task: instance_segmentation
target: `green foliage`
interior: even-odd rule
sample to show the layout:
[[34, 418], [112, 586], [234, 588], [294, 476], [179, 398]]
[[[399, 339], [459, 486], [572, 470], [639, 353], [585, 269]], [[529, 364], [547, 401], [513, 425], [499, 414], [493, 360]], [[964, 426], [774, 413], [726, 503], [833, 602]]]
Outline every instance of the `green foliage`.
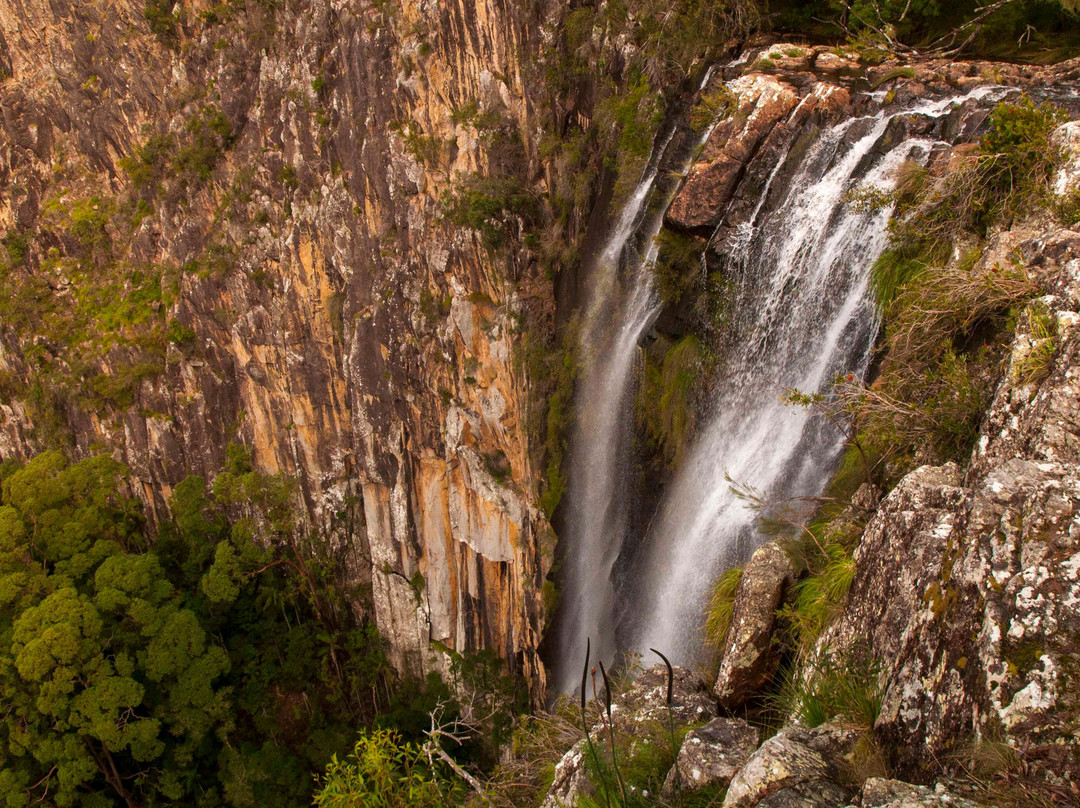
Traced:
[[573, 399], [574, 385], [577, 369], [574, 353], [567, 347], [555, 354], [552, 364], [553, 389], [548, 401], [545, 435], [545, 450], [547, 461], [545, 476], [546, 486], [540, 498], [541, 506], [550, 519], [566, 490], [566, 479], [563, 466], [567, 449], [567, 440], [573, 416]]
[[1037, 106], [1025, 95], [1018, 103], [1001, 102], [991, 113], [988, 132], [980, 141], [977, 151], [963, 164], [931, 183], [924, 182], [920, 192], [910, 202], [910, 210], [891, 224], [894, 243], [938, 263], [946, 259], [955, 240], [965, 234], [983, 237], [992, 225], [1029, 212], [1035, 207], [1049, 203], [1048, 183], [1061, 152], [1051, 145], [1051, 134], [1065, 116], [1062, 110], [1047, 104]]
[[235, 139], [235, 135], [231, 124], [220, 108], [215, 105], [207, 105], [191, 118], [185, 126], [186, 141], [176, 154], [172, 167], [179, 175], [181, 179], [190, 183], [196, 180], [204, 183], [209, 181], [224, 152], [230, 149]]
[[702, 257], [706, 246], [703, 238], [676, 233], [667, 229], [662, 229], [656, 238], [657, 257], [650, 267], [653, 277], [654, 286], [664, 303], [678, 303], [686, 293], [695, 287], [703, 272], [703, 262]]
[[706, 613], [705, 632], [706, 642], [716, 651], [722, 650], [730, 627], [737, 592], [742, 580], [743, 566], [736, 566], [724, 571], [714, 584]]
[[1023, 386], [1037, 386], [1048, 377], [1057, 348], [1057, 317], [1042, 301], [1034, 301], [1026, 311], [1029, 343], [1028, 352], [1015, 368], [1016, 381]]
[[644, 164], [650, 154], [655, 134], [663, 117], [663, 106], [659, 94], [652, 90], [644, 74], [638, 73], [634, 78], [630, 79], [624, 92], [610, 95], [597, 105], [596, 113], [597, 125], [602, 137], [612, 143], [615, 156], [616, 178], [614, 197], [617, 202], [627, 198], [638, 181]]
[[911, 255], [911, 251], [899, 246], [884, 250], [871, 268], [871, 284], [879, 309], [885, 311], [894, 301], [902, 288], [911, 283], [927, 266], [919, 257]]
[[706, 364], [706, 353], [699, 338], [692, 334], [684, 337], [665, 351], [659, 364], [647, 359], [637, 398], [637, 417], [647, 436], [670, 467], [677, 466], [693, 429], [694, 410], [692, 400]]
[[490, 250], [496, 250], [506, 245], [508, 241], [517, 231], [520, 221], [527, 227], [538, 214], [537, 199], [516, 177], [489, 177], [474, 175], [448, 194], [442, 199], [442, 217], [455, 226], [470, 228], [478, 232], [485, 247]]
[[[173, 489], [172, 514], [151, 544], [136, 503], [126, 497], [126, 471], [106, 455], [71, 465], [57, 452], [44, 453], [21, 467], [6, 462], [0, 470], [0, 685], [8, 716], [0, 725], [0, 756], [10, 805], [46, 799], [48, 804], [96, 806], [108, 803], [255, 806], [277, 808], [310, 804], [312, 773], [354, 742], [356, 728], [392, 707], [386, 699], [388, 668], [379, 638], [370, 625], [341, 625], [329, 617], [344, 605], [327, 580], [319, 577], [317, 558], [307, 560], [307, 571], [320, 585], [316, 594], [290, 548], [257, 543], [252, 538], [266, 525], [291, 525], [275, 508], [288, 499], [280, 479], [257, 475], [245, 450], [233, 446], [218, 484], [222, 497], [208, 495], [203, 479], [189, 477]], [[403, 725], [417, 726], [419, 719], [404, 704], [397, 714]], [[246, 512], [239, 521], [227, 518], [223, 502]]]
[[987, 16], [981, 14], [990, 5], [973, 0], [944, 3], [939, 0], [856, 0], [850, 3], [841, 3], [834, 0], [812, 0], [808, 2], [781, 1], [769, 4], [778, 29], [812, 36], [835, 36], [838, 24], [846, 24], [850, 33], [849, 44], [860, 53], [864, 61], [875, 64], [888, 57], [891, 51], [904, 51], [905, 46], [925, 51], [934, 47], [961, 48], [965, 55], [1016, 61], [1055, 62], [1075, 54], [1078, 42], [1075, 35], [1076, 9], [1072, 0], [1014, 0], [1001, 6]]
[[433, 767], [417, 744], [404, 742], [398, 734], [390, 730], [375, 730], [362, 734], [349, 755], [341, 762], [334, 756], [320, 781], [313, 803], [321, 808], [399, 808], [404, 805], [419, 808], [442, 808], [461, 800], [461, 785], [447, 777], [440, 768]]
[[151, 31], [164, 46], [171, 48], [177, 48], [179, 33], [178, 19], [173, 13], [174, 0], [148, 0], [143, 8], [143, 15], [147, 22]]
[[137, 147], [131, 155], [121, 158], [119, 165], [127, 174], [136, 190], [141, 193], [152, 193], [164, 175], [175, 149], [175, 141], [169, 133], [160, 133], [149, 137], [145, 143]]
[[691, 128], [698, 133], [703, 133], [718, 117], [734, 115], [738, 109], [738, 101], [731, 91], [722, 84], [714, 89], [703, 92], [691, 110], [690, 119]]
[[809, 727], [815, 727], [832, 720], [840, 719], [848, 726], [867, 732], [871, 731], [881, 710], [882, 700], [881, 665], [861, 652], [850, 653], [837, 658], [827, 650], [820, 653], [803, 673], [790, 672], [773, 700], [773, 707], [778, 715], [790, 717]]

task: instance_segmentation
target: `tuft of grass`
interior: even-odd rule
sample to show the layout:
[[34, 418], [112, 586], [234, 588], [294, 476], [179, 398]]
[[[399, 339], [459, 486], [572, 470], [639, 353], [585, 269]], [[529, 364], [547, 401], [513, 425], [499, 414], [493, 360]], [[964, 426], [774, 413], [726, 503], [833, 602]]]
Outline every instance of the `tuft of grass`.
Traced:
[[1057, 347], [1057, 322], [1056, 317], [1046, 304], [1040, 301], [1034, 301], [1026, 311], [1030, 332], [1029, 338], [1030, 346], [1028, 353], [1018, 364], [1014, 371], [1017, 383], [1024, 386], [1037, 386], [1049, 376]]
[[779, 716], [790, 717], [809, 727], [814, 727], [838, 719], [849, 727], [867, 732], [871, 732], [881, 711], [883, 693], [880, 681], [881, 664], [857, 650], [839, 656], [825, 648], [812, 664], [800, 671], [790, 670], [784, 674], [780, 688], [771, 697], [771, 708]]
[[705, 632], [707, 643], [714, 649], [718, 650], [722, 649], [729, 631], [734, 609], [736, 595], [742, 580], [743, 566], [735, 566], [723, 572], [714, 584], [706, 614]]

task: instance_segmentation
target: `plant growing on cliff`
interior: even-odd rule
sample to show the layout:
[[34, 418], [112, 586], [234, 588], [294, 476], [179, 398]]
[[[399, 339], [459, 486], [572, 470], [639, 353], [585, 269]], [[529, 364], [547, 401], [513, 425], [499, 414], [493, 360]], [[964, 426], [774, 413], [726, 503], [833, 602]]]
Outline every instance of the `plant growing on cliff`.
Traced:
[[699, 338], [692, 334], [684, 337], [665, 351], [659, 364], [647, 357], [643, 370], [643, 376], [637, 399], [637, 415], [647, 437], [659, 451], [668, 466], [677, 466], [694, 428], [692, 400], [698, 388], [699, 381], [706, 371], [707, 355]]
[[910, 257], [923, 256], [930, 262], [941, 262], [946, 259], [953, 242], [965, 232], [982, 238], [993, 224], [1030, 212], [1034, 207], [1049, 203], [1048, 183], [1061, 152], [1050, 143], [1053, 131], [1066, 117], [1063, 111], [1049, 104], [1037, 105], [1024, 95], [1017, 103], [1003, 102], [995, 107], [989, 118], [989, 129], [973, 152], [946, 174], [923, 186], [891, 224], [892, 243], [905, 249]]
[[473, 175], [442, 198], [442, 218], [455, 226], [470, 228], [478, 232], [485, 247], [490, 250], [496, 250], [506, 245], [509, 239], [518, 232], [521, 225], [528, 226], [534, 221], [539, 212], [536, 196], [524, 186], [518, 178], [510, 176], [496, 177]]

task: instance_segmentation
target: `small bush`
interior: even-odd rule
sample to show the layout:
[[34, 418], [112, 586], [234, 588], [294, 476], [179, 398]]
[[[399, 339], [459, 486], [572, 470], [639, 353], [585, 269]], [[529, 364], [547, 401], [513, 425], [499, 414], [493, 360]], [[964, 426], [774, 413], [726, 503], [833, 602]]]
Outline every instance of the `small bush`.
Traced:
[[232, 126], [219, 107], [210, 104], [190, 119], [186, 124], [187, 142], [178, 152], [173, 163], [174, 170], [188, 181], [195, 180], [206, 182], [212, 177], [214, 170], [225, 151], [230, 149], [236, 137]]
[[539, 212], [537, 198], [515, 177], [490, 177], [474, 176], [442, 199], [442, 217], [453, 225], [470, 228], [478, 232], [485, 247], [493, 251], [504, 246], [517, 229], [518, 222], [522, 221], [527, 225], [533, 221]]
[[176, 48], [179, 40], [178, 21], [173, 12], [173, 0], [148, 0], [143, 9], [143, 15], [149, 25], [150, 30], [165, 47]]

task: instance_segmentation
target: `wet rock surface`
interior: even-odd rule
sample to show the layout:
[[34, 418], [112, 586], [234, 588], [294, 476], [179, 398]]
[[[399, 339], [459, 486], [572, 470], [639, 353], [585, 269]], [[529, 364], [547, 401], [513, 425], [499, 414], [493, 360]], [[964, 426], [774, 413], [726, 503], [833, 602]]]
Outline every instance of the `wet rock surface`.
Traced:
[[774, 542], [768, 542], [757, 549], [746, 565], [735, 598], [735, 604], [713, 691], [723, 708], [733, 709], [754, 696], [773, 675], [777, 659], [773, 635], [777, 624], [776, 611], [795, 579], [797, 571], [789, 556]]

